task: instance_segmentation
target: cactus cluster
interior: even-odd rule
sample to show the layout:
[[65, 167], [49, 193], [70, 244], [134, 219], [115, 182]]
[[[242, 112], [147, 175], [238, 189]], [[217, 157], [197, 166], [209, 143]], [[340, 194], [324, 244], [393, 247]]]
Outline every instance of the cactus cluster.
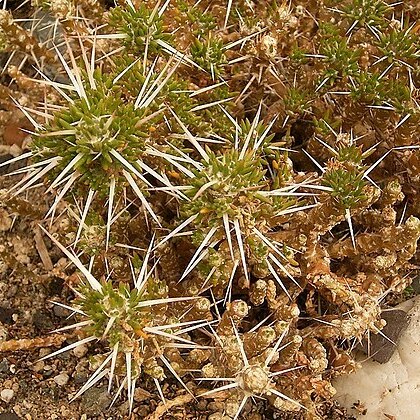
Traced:
[[220, 414], [236, 420], [256, 409], [254, 398], [266, 400], [273, 409], [321, 419], [320, 406], [335, 393], [331, 380], [356, 368], [351, 349], [371, 334], [382, 334], [381, 310], [388, 296], [400, 296], [410, 285], [418, 258], [416, 251], [420, 232], [420, 146], [418, 141], [420, 64], [419, 9], [415, 1], [360, 0], [299, 2], [254, 1], [118, 0], [111, 6], [103, 0], [56, 0], [27, 2], [28, 13], [47, 15], [52, 24], [44, 24], [42, 40], [36, 25], [24, 25], [4, 3], [0, 16], [0, 48], [6, 60], [0, 87], [0, 133], [7, 144], [9, 125], [18, 125], [26, 134], [19, 153], [0, 167], [26, 161], [11, 174], [14, 180], [4, 197], [4, 211], [21, 218], [30, 217], [16, 207], [17, 200], [24, 203], [33, 187], [41, 188], [49, 204], [43, 236], [62, 251], [78, 272], [74, 302], [61, 304], [73, 309], [77, 322], [58, 331], [74, 330], [79, 340], [47, 356], [51, 357], [82, 344], [101, 348], [100, 364], [74, 398], [107, 377], [116, 399], [126, 388], [130, 410], [135, 412], [134, 395], [137, 384], [152, 377], [157, 395], [165, 401], [163, 382], [173, 379], [194, 398], [218, 398]]

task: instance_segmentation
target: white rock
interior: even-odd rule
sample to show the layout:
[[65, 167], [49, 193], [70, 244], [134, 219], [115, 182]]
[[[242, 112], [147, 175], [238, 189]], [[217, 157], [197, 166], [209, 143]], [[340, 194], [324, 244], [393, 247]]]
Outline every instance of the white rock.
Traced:
[[69, 380], [69, 375], [65, 373], [63, 373], [58, 375], [53, 378], [54, 382], [60, 386], [62, 386], [66, 385]]
[[14, 395], [14, 391], [11, 389], [3, 389], [0, 394], [1, 399], [5, 402], [8, 403], [13, 399]]
[[365, 361], [362, 365], [362, 369], [350, 375], [338, 378], [333, 384], [337, 391], [336, 398], [343, 406], [350, 410], [353, 404], [358, 401], [367, 409], [366, 415], [361, 415], [356, 412], [350, 412], [358, 418], [365, 420], [387, 419], [386, 415], [395, 417], [397, 419], [420, 419], [420, 296], [408, 303], [403, 304], [401, 309], [406, 310], [412, 305], [412, 309], [408, 312], [409, 318], [409, 324], [406, 330], [401, 335], [396, 351], [387, 363], [381, 364], [370, 359]]

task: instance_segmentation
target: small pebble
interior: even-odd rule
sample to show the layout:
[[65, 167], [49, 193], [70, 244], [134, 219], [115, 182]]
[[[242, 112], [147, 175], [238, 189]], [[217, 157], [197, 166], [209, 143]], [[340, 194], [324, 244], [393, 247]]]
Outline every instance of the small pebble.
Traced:
[[85, 345], [83, 344], [78, 346], [73, 349], [73, 353], [77, 358], [81, 358], [86, 355], [87, 351], [88, 351], [88, 347]]
[[73, 380], [75, 385], [79, 385], [83, 384], [88, 380], [88, 376], [86, 373], [82, 372], [83, 373], [75, 373], [73, 377]]
[[44, 369], [45, 363], [44, 361], [39, 361], [35, 363], [32, 368], [35, 372], [40, 372]]
[[103, 387], [99, 388], [92, 387], [86, 391], [83, 395], [81, 399], [80, 408], [86, 415], [87, 413], [88, 418], [101, 415], [109, 406], [110, 402], [112, 401], [112, 397], [110, 395], [107, 391], [107, 387]]
[[7, 359], [6, 358], [2, 358], [4, 359], [0, 362], [0, 373], [7, 373], [9, 370], [10, 365]]
[[44, 348], [40, 349], [39, 353], [39, 357], [41, 358], [51, 353], [51, 350], [47, 348]]
[[54, 382], [60, 386], [63, 386], [67, 384], [69, 380], [69, 375], [65, 373], [63, 373], [58, 375], [53, 378]]
[[60, 307], [61, 306], [55, 305], [53, 308], [53, 312], [55, 316], [63, 318], [68, 317], [71, 313], [68, 309]]
[[0, 397], [4, 402], [8, 403], [13, 399], [14, 395], [14, 391], [11, 389], [3, 389], [0, 394]]
[[199, 411], [206, 411], [207, 409], [207, 401], [204, 399], [202, 399], [198, 401], [196, 405], [196, 409]]

